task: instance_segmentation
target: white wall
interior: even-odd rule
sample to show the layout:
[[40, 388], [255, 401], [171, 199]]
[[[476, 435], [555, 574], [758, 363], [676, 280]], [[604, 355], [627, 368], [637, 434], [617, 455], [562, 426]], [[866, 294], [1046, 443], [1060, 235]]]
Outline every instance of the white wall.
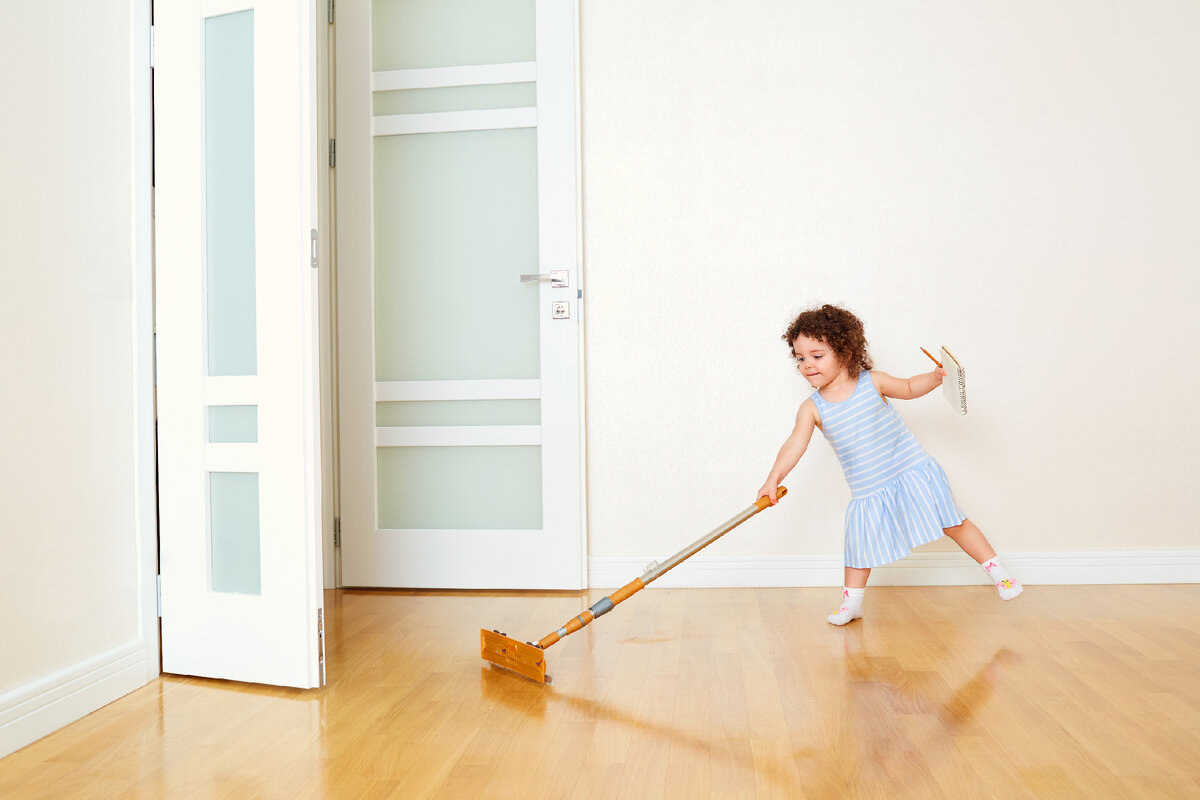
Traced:
[[149, 382], [138, 377], [149, 365], [149, 241], [148, 102], [134, 112], [135, 92], [148, 96], [148, 70], [133, 71], [134, 58], [148, 65], [148, 45], [130, 31], [149, 26], [149, 2], [72, 0], [51, 5], [25, 3], [6, 8], [0, 35], [0, 72], [7, 76], [0, 150], [6, 156], [4, 188], [0, 195], [0, 234], [5, 256], [0, 305], [0, 352], [2, 356], [0, 483], [2, 493], [0, 580], [6, 611], [0, 624], [0, 756], [140, 685], [157, 672], [157, 633], [144, 613], [145, 576], [153, 571], [153, 472]]
[[[904, 376], [930, 367], [918, 347], [950, 346], [968, 367], [970, 414], [957, 419], [937, 395], [900, 406], [911, 428], [948, 471], [956, 496], [1001, 552], [1019, 559], [1033, 579], [1199, 580], [1200, 420], [1194, 409], [1200, 386], [1193, 360], [1200, 224], [1199, 5], [1187, 0], [1122, 3], [858, 2], [671, 0], [655, 3], [610, 0], [582, 4], [583, 157], [587, 328], [589, 539], [593, 584], [614, 586], [751, 503], [807, 390], [778, 337], [796, 311], [825, 301], [844, 303], [864, 318], [877, 367]], [[731, 582], [739, 564], [751, 584], [782, 563], [779, 581], [839, 582], [843, 510], [850, 494], [828, 445], [820, 439], [791, 475], [787, 501], [705, 551], [727, 568], [722, 576], [683, 575], [692, 584]], [[945, 539], [922, 553], [931, 566], [957, 564]], [[960, 582], [929, 572], [912, 580]], [[1119, 570], [1136, 557], [1147, 569]]]

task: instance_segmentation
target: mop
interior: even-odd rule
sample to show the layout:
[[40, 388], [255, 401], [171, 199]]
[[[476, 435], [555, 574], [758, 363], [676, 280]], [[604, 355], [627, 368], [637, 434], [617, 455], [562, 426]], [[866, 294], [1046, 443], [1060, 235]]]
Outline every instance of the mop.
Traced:
[[[757, 501], [719, 527], [698, 539], [662, 563], [652, 562], [643, 574], [611, 594], [598, 601], [581, 614], [570, 619], [566, 624], [535, 642], [523, 642], [516, 640], [497, 630], [481, 629], [481, 657], [492, 664], [541, 683], [551, 683], [551, 678], [546, 672], [545, 649], [589, 624], [667, 572], [739, 525], [771, 505], [768, 497], [760, 497]], [[778, 500], [787, 494], [787, 488], [779, 485], [776, 496]]]

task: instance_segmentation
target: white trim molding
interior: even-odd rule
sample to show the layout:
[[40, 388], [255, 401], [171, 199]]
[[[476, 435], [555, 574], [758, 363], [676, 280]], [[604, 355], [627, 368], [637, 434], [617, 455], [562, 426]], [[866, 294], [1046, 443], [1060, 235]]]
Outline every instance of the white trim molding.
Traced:
[[95, 710], [147, 684], [147, 675], [157, 673], [157, 664], [149, 665], [147, 642], [139, 640], [122, 645], [21, 686], [0, 695], [0, 757], [7, 755], [85, 716]]
[[527, 128], [538, 127], [538, 115], [536, 107], [511, 108], [384, 115], [374, 117], [372, 127], [374, 136], [406, 135], [410, 134]]
[[542, 395], [540, 379], [492, 379], [487, 380], [399, 381], [379, 382], [375, 383], [375, 402], [381, 402], [473, 400], [515, 399], [540, 399]]
[[482, 426], [422, 426], [376, 427], [376, 447], [487, 446], [525, 446], [542, 444], [541, 426], [535, 425], [512, 425]]
[[537, 79], [537, 62], [512, 63], [432, 68], [405, 69], [372, 72], [372, 92], [384, 92], [421, 89], [533, 82]]
[[[1200, 551], [1082, 551], [1019, 553], [999, 553], [1007, 569], [1026, 585], [1145, 584], [1200, 583]], [[651, 587], [673, 588], [828, 587], [843, 585], [842, 555], [807, 556], [694, 557], [657, 580]], [[987, 582], [979, 567], [963, 554], [951, 552], [916, 552], [901, 560], [873, 571], [870, 585], [925, 586], [982, 585]], [[589, 586], [600, 588], [618, 587], [641, 575], [652, 558], [591, 557], [588, 569]]]

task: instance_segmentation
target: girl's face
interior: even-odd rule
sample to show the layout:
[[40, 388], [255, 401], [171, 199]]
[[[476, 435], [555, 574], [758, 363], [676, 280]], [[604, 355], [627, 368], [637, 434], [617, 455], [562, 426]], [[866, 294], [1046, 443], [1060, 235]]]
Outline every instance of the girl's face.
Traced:
[[793, 341], [793, 351], [797, 359], [799, 370], [813, 388], [818, 389], [828, 386], [844, 375], [848, 377], [848, 371], [839, 361], [833, 350], [824, 341], [808, 338], [801, 335]]

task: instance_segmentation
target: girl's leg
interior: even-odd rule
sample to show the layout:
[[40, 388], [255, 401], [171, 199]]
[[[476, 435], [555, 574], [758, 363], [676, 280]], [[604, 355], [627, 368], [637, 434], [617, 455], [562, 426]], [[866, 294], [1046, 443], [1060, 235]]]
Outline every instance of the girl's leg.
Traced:
[[844, 625], [851, 621], [862, 617], [862, 609], [866, 584], [871, 571], [869, 568], [855, 568], [847, 566], [844, 569], [844, 586], [842, 602], [837, 612], [827, 616], [827, 621], [835, 625]]
[[1013, 599], [1023, 591], [1022, 585], [1008, 573], [997, 557], [995, 551], [979, 529], [969, 519], [965, 519], [959, 526], [944, 529], [944, 533], [956, 543], [982, 566], [997, 589], [1001, 598], [1005, 600]]
[[969, 555], [981, 564], [995, 557], [995, 551], [977, 526], [968, 519], [964, 519], [963, 523], [957, 526], [944, 529], [944, 533], [955, 542]]
[[871, 572], [871, 568], [862, 568], [844, 567], [844, 586], [848, 588], [854, 588], [858, 589], [865, 588]]

